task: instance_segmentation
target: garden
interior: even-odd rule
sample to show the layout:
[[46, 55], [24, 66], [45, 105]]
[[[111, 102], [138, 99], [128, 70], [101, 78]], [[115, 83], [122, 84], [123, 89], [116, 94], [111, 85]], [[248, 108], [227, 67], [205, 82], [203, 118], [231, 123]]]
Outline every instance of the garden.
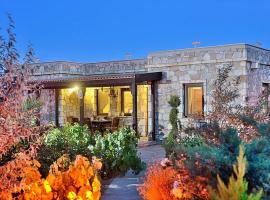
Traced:
[[33, 83], [29, 84], [29, 79], [31, 72], [31, 64], [36, 61], [34, 50], [30, 44], [28, 50], [21, 65], [19, 54], [16, 48], [16, 35], [14, 32], [14, 23], [11, 16], [8, 14], [9, 24], [6, 38], [0, 36], [0, 63], [5, 72], [0, 78], [0, 173], [0, 178], [1, 182], [0, 191], [0, 199], [70, 199], [70, 200], [81, 199], [97, 200], [101, 198], [102, 185], [102, 181], [116, 176], [120, 176], [131, 170], [136, 174], [145, 168], [145, 164], [140, 159], [137, 152], [138, 138], [134, 131], [129, 128], [122, 128], [114, 132], [105, 134], [97, 133], [92, 133], [87, 126], [82, 126], [78, 124], [67, 124], [62, 127], [56, 127], [52, 124], [41, 125], [40, 120], [42, 115], [41, 106], [46, 103], [39, 100], [39, 93], [43, 86]]
[[[203, 117], [207, 119], [207, 123], [200, 127], [189, 126], [185, 127], [179, 122], [178, 118], [180, 99], [178, 96], [172, 96], [168, 102], [171, 106], [170, 118], [171, 130], [168, 134], [164, 142], [164, 147], [166, 151], [166, 158], [159, 163], [156, 163], [147, 169], [146, 176], [143, 184], [139, 187], [139, 191], [143, 199], [147, 200], [200, 199], [204, 200], [208, 199], [219, 200], [249, 200], [270, 199], [270, 155], [269, 132], [270, 128], [269, 115], [264, 107], [268, 102], [268, 91], [262, 94], [256, 106], [243, 106], [235, 104], [235, 99], [239, 97], [238, 90], [238, 80], [235, 80], [230, 77], [231, 65], [227, 65], [219, 69], [217, 78], [214, 84], [212, 108], [213, 106], [213, 111]], [[194, 121], [203, 116], [193, 116]]]

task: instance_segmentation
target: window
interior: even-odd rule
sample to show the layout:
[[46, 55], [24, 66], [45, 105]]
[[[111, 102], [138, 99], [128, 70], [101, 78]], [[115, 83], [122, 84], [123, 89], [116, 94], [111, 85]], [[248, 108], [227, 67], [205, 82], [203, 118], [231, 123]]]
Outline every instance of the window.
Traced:
[[203, 92], [203, 85], [201, 84], [184, 84], [184, 112], [185, 116], [197, 115], [202, 116], [203, 114], [204, 103]]
[[110, 105], [109, 94], [110, 90], [108, 89], [101, 89], [97, 90], [97, 114], [100, 115], [108, 115], [110, 109]]
[[132, 113], [133, 107], [133, 103], [131, 91], [127, 88], [122, 88], [121, 91], [121, 113], [124, 113], [125, 116], [130, 116]]

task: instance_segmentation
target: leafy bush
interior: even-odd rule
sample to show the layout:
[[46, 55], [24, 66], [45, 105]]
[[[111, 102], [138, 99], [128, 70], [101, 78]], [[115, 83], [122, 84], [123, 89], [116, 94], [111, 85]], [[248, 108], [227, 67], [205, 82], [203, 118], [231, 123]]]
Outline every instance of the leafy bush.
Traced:
[[[67, 156], [64, 156], [58, 159], [51, 167], [49, 174], [46, 179], [41, 179], [41, 175], [38, 170], [38, 168], [40, 165], [37, 161], [33, 160], [27, 160], [26, 166], [24, 168], [20, 168], [20, 173], [17, 178], [18, 185], [12, 187], [10, 186], [5, 190], [0, 190], [1, 199], [32, 199], [41, 200], [45, 199], [49, 200], [58, 199], [88, 199], [99, 200], [101, 195], [100, 191], [101, 187], [97, 172], [101, 168], [101, 163], [97, 160], [93, 159], [92, 163], [86, 158], [82, 156], [78, 155], [74, 162], [70, 162]], [[67, 161], [68, 165], [63, 167], [63, 163], [66, 163]]]
[[203, 177], [192, 177], [188, 170], [184, 168], [178, 169], [168, 166], [164, 167], [156, 163], [148, 168], [144, 182], [139, 188], [139, 191], [144, 200], [180, 200], [178, 199], [188, 200], [199, 199], [204, 200], [209, 199], [209, 194], [207, 190], [207, 180]]
[[204, 141], [203, 138], [197, 135], [192, 135], [194, 136], [186, 136], [181, 139], [179, 143], [184, 146], [187, 147], [194, 147], [203, 145]]
[[171, 109], [169, 116], [169, 120], [172, 127], [171, 131], [170, 131], [173, 135], [174, 138], [176, 138], [176, 136], [178, 133], [178, 114], [179, 112], [178, 107], [180, 104], [180, 98], [177, 96], [172, 95], [170, 98], [170, 100], [168, 102], [172, 108]]
[[270, 143], [268, 139], [263, 137], [252, 142], [251, 144], [245, 145], [246, 152], [246, 156], [249, 164], [248, 163], [248, 168], [246, 176], [247, 181], [249, 182], [249, 186], [251, 189], [254, 188], [258, 190], [259, 188], [263, 188], [265, 195], [269, 197], [270, 195]]
[[262, 196], [262, 190], [255, 194], [252, 194], [248, 195], [248, 183], [244, 178], [244, 177], [246, 170], [247, 162], [245, 157], [244, 156], [244, 150], [243, 146], [240, 146], [239, 155], [237, 158], [237, 164], [233, 166], [234, 175], [231, 176], [229, 180], [228, 186], [226, 186], [224, 182], [221, 180], [219, 176], [217, 177], [218, 181], [217, 192], [213, 190], [212, 189], [211, 195], [213, 200], [226, 200], [230, 199], [239, 200], [260, 200]]
[[103, 176], [108, 177], [119, 174], [119, 173], [124, 174], [130, 169], [134, 171], [137, 174], [143, 169], [145, 165], [137, 155], [137, 149], [138, 139], [134, 131], [129, 128], [123, 128], [111, 134], [108, 134], [103, 137], [98, 133], [95, 137], [95, 145], [88, 146], [92, 154], [102, 159], [103, 165]]
[[82, 155], [89, 158], [93, 156], [101, 158], [103, 163], [102, 175], [105, 177], [109, 177], [120, 174], [124, 174], [131, 168], [135, 173], [139, 173], [144, 168], [144, 164], [138, 156], [137, 153], [137, 149], [138, 139], [134, 131], [128, 128], [123, 128], [116, 132], [107, 134], [104, 136], [98, 133], [95, 136], [91, 135], [87, 127], [76, 124], [74, 125], [67, 124], [62, 128], [57, 128], [50, 131], [49, 132], [44, 139], [43, 144], [38, 153], [38, 159], [42, 164], [40, 170], [44, 177], [47, 175], [50, 165], [64, 154], [69, 154], [72, 160], [78, 155]]
[[[216, 177], [217, 173], [225, 183], [227, 183], [231, 174], [234, 172], [232, 166], [236, 161], [237, 156], [239, 151], [239, 146], [242, 142], [238, 135], [237, 131], [233, 129], [228, 129], [220, 133], [219, 138], [219, 144], [217, 145], [210, 143], [205, 143], [200, 146], [191, 147], [185, 146], [181, 144], [175, 145], [171, 154], [171, 158], [176, 162], [183, 159], [187, 167], [194, 175], [198, 175], [203, 174], [210, 177], [210, 184], [214, 186], [217, 180]], [[246, 150], [246, 157], [249, 164], [247, 170], [245, 177], [249, 184], [249, 192], [253, 189], [260, 190], [258, 189], [263, 188], [265, 197], [269, 197], [270, 193], [270, 143], [268, 139], [264, 137], [254, 140], [252, 143], [248, 144], [243, 143]]]
[[94, 144], [94, 140], [89, 131], [87, 126], [81, 126], [78, 124], [73, 125], [67, 124], [61, 128], [57, 128], [50, 130], [43, 140], [43, 143], [38, 152], [38, 160], [42, 163], [42, 167], [40, 169], [41, 173], [45, 176], [48, 172], [50, 165], [64, 154], [68, 154], [73, 159], [78, 155], [82, 155], [90, 158], [92, 155], [88, 148], [90, 144]]

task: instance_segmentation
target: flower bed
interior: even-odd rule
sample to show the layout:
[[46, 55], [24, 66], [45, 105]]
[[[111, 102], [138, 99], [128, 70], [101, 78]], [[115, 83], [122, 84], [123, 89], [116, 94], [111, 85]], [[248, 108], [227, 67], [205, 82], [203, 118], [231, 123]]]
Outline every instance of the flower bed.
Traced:
[[[70, 160], [66, 154], [60, 158], [50, 167], [50, 171], [48, 175], [45, 179], [42, 179], [38, 169], [41, 165], [35, 160], [30, 160], [22, 167], [17, 168], [21, 170], [17, 176], [12, 176], [19, 180], [16, 185], [10, 185], [4, 189], [2, 185], [0, 196], [2, 200], [3, 199], [32, 199], [39, 200], [68, 199], [73, 200], [77, 199], [98, 200], [100, 199], [101, 193], [100, 194], [101, 186], [97, 172], [101, 167], [101, 163], [95, 159], [91, 162], [86, 158], [82, 156], [78, 155], [74, 162], [70, 162]], [[9, 163], [11, 167], [13, 163]], [[15, 168], [14, 172], [17, 170]]]

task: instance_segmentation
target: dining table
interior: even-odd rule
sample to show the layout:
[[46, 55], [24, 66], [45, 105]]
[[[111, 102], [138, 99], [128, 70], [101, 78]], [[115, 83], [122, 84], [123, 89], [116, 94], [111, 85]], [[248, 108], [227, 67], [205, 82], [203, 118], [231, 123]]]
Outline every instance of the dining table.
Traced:
[[99, 120], [92, 120], [92, 125], [94, 129], [99, 131], [103, 132], [107, 129], [105, 128], [110, 128], [111, 124], [112, 124], [112, 120], [106, 119], [101, 119]]

